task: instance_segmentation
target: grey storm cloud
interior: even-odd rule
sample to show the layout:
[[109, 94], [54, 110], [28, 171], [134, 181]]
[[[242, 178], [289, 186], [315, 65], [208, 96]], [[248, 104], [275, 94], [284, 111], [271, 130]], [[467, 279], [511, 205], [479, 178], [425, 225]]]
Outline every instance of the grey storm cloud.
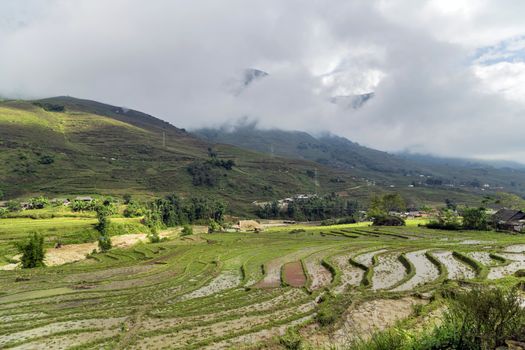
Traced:
[[[369, 146], [390, 151], [408, 151], [441, 155], [515, 160], [525, 162], [522, 132], [525, 126], [525, 90], [516, 90], [525, 74], [521, 45], [514, 45], [516, 59], [500, 67], [479, 59], [479, 53], [489, 46], [491, 57], [497, 57], [499, 44], [525, 35], [525, 7], [521, 0], [450, 1], [382, 0], [198, 0], [192, 1], [170, 0], [111, 0], [46, 1], [4, 0], [0, 4], [0, 96], [34, 98], [65, 95], [91, 99], [141, 110], [164, 119], [179, 127], [193, 128], [233, 124], [238, 120], [256, 120], [260, 127], [304, 130], [312, 132], [332, 132]], [[361, 94], [374, 91], [374, 97], [357, 110], [329, 102], [336, 96]], [[270, 74], [249, 84], [239, 93], [232, 93], [242, 81], [242, 72], [248, 68], [260, 69]]]

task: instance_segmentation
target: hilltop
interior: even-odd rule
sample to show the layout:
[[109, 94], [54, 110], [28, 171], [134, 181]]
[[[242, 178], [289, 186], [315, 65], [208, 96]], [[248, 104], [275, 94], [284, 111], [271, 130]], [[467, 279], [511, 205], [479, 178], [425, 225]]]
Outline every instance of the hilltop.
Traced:
[[[69, 97], [59, 97], [35, 101], [8, 100], [0, 102], [0, 160], [4, 165], [0, 170], [0, 188], [9, 199], [39, 193], [48, 195], [94, 193], [117, 195], [128, 193], [144, 196], [156, 196], [174, 192], [184, 196], [203, 195], [219, 196], [227, 200], [239, 210], [255, 200], [280, 198], [299, 193], [341, 191], [348, 187], [358, 186], [360, 182], [344, 171], [335, 171], [308, 161], [283, 159], [228, 145], [214, 145], [153, 116], [135, 110]], [[222, 166], [221, 160], [230, 160], [235, 164], [231, 170]], [[319, 188], [310, 175], [315, 167], [318, 172]], [[330, 182], [332, 178], [344, 179], [342, 183]]]
[[452, 192], [459, 190], [479, 195], [484, 195], [496, 192], [512, 192], [521, 196], [525, 195], [525, 172], [523, 167], [511, 162], [492, 163], [465, 159], [443, 158], [429, 156], [402, 154], [392, 154], [360, 145], [345, 138], [331, 134], [316, 136], [300, 131], [289, 131], [274, 129], [262, 130], [253, 125], [244, 125], [233, 129], [201, 129], [193, 132], [203, 140], [214, 143], [227, 144], [294, 159], [308, 160], [333, 169], [344, 170], [374, 183], [383, 188], [399, 188], [403, 192], [405, 188], [414, 186], [417, 191], [432, 191], [443, 190]]

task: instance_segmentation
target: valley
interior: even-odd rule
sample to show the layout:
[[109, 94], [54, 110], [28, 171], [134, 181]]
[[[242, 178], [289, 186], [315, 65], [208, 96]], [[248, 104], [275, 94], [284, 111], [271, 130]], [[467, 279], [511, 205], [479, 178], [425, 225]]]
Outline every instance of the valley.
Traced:
[[[6, 349], [66, 348], [83, 349], [107, 348], [146, 349], [152, 348], [189, 349], [205, 348], [214, 349], [247, 348], [279, 348], [280, 339], [291, 326], [301, 336], [303, 343], [319, 348], [349, 344], [358, 337], [368, 338], [373, 331], [387, 328], [402, 320], [400, 327], [410, 330], [443, 306], [442, 291], [468, 285], [495, 283], [506, 285], [520, 281], [514, 274], [525, 267], [522, 263], [524, 250], [521, 237], [502, 233], [470, 231], [453, 233], [416, 227], [416, 223], [409, 222], [406, 228], [374, 228], [360, 224], [318, 227], [293, 225], [286, 228], [271, 228], [262, 233], [233, 233], [199, 234], [184, 237], [170, 236], [164, 242], [153, 244], [144, 241], [127, 248], [114, 248], [108, 253], [90, 254], [88, 259], [38, 270], [0, 271], [2, 289], [0, 295], [0, 346]], [[321, 317], [328, 312], [336, 318], [326, 321]], [[422, 304], [422, 311], [415, 313], [415, 304]]]

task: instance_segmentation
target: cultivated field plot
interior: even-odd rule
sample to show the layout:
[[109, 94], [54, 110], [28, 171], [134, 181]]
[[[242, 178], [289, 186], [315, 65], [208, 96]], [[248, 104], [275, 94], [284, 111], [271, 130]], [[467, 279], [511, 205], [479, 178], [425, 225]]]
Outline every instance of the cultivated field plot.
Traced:
[[[366, 336], [366, 332], [389, 325], [411, 315], [415, 304], [427, 305], [429, 301], [420, 297], [451, 283], [517, 283], [522, 280], [514, 274], [525, 267], [524, 236], [490, 232], [447, 232], [415, 227], [377, 229], [365, 226], [342, 225], [330, 227], [277, 228], [261, 233], [218, 233], [171, 239], [157, 244], [139, 243], [130, 247], [114, 249], [105, 254], [92, 254], [88, 259], [35, 270], [0, 270], [0, 349], [15, 349], [229, 349], [248, 348], [270, 343], [269, 348], [280, 348], [277, 337], [295, 325], [307, 341], [317, 347], [344, 344], [346, 337]], [[322, 327], [315, 321], [326, 295], [335, 295], [346, 308], [331, 327]], [[5, 255], [3, 265], [11, 258]], [[54, 237], [60, 233], [49, 231]]]

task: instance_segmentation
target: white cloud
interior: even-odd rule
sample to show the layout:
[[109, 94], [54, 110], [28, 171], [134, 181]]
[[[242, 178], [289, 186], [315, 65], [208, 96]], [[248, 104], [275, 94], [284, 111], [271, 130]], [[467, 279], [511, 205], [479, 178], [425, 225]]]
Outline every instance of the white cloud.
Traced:
[[[156, 115], [182, 127], [217, 125], [244, 117], [259, 119], [262, 126], [315, 131], [328, 130], [367, 145], [387, 150], [411, 150], [451, 156], [498, 157], [506, 154], [510, 158], [523, 156], [521, 132], [525, 127], [524, 67], [520, 58], [524, 44], [516, 38], [525, 35], [525, 3], [521, 0], [462, 0], [448, 1], [395, 0], [328, 0], [323, 2], [312, 0], [220, 0], [158, 0], [146, 3], [139, 0], [77, 0], [73, 2], [62, 0], [33, 1], [4, 0], [0, 6], [0, 96], [43, 97], [67, 94], [135, 108]], [[245, 68], [257, 68], [271, 74], [236, 97], [229, 92], [226, 83]], [[377, 94], [361, 110], [353, 111], [344, 110], [326, 101], [333, 95], [363, 93], [371, 90]]]

